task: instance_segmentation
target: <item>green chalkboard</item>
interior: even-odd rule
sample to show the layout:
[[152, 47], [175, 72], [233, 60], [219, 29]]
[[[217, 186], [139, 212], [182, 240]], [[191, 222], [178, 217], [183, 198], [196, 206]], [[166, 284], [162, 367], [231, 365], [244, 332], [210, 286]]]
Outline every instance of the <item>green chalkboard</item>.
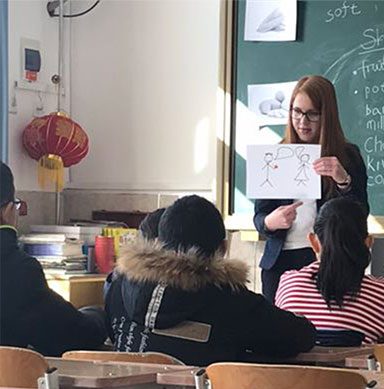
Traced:
[[[372, 215], [384, 215], [384, 1], [299, 1], [297, 13], [297, 40], [290, 42], [264, 42], [244, 40], [244, 33], [246, 2], [242, 0], [234, 3], [234, 25], [233, 65], [232, 142], [231, 211], [236, 214], [253, 213], [253, 201], [246, 198], [246, 163], [244, 153], [244, 144], [257, 137], [258, 128], [245, 131], [239, 131], [247, 120], [248, 92], [248, 85], [296, 81], [304, 75], [311, 74], [321, 74], [332, 81], [336, 89], [342, 126], [347, 138], [359, 146], [367, 166], [369, 199]], [[282, 135], [285, 126], [271, 126], [273, 131]]]

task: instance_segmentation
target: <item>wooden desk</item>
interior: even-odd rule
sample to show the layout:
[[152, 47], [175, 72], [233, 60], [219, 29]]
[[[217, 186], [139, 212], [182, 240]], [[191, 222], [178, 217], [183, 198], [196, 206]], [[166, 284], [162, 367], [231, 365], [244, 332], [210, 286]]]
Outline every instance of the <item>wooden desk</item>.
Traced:
[[103, 292], [103, 288], [106, 276], [105, 274], [95, 274], [73, 275], [46, 274], [45, 274], [49, 287], [65, 299], [70, 302], [77, 308], [92, 305], [104, 305]]
[[373, 355], [368, 353], [366, 354], [356, 356], [348, 357], [345, 360], [345, 367], [361, 369], [368, 369], [368, 361], [367, 363], [368, 356]]
[[373, 381], [377, 381], [377, 385], [373, 388], [376, 389], [384, 389], [384, 372], [376, 372], [365, 370], [357, 370], [360, 374], [364, 376], [368, 382]]
[[[194, 380], [194, 375], [200, 368], [184, 366], [113, 362], [97, 362], [64, 360], [60, 358], [52, 358], [46, 357], [50, 367], [57, 367], [59, 374], [59, 383], [61, 389], [82, 389], [102, 388], [121, 389], [125, 388], [134, 389], [171, 389], [195, 387]], [[384, 373], [373, 372], [365, 370], [355, 370], [365, 377], [367, 381], [377, 381], [378, 385], [374, 389], [384, 389]]]
[[[68, 360], [57, 358], [47, 357], [46, 359], [50, 367], [56, 367], [58, 370], [60, 388], [71, 388], [75, 389], [86, 388], [113, 388], [117, 389], [130, 388], [150, 389], [167, 388], [167, 386], [157, 384], [157, 373], [187, 369], [189, 367], [183, 366], [122, 362], [83, 361], [75, 360]], [[172, 389], [176, 389], [173, 385]]]
[[162, 372], [157, 373], [157, 383], [163, 385], [174, 386], [195, 387], [194, 374], [202, 368], [189, 368], [187, 369], [174, 371]]
[[313, 349], [305, 353], [301, 353], [297, 356], [289, 361], [290, 362], [298, 363], [300, 364], [304, 362], [330, 366], [344, 366], [346, 358], [360, 355], [373, 354], [373, 346], [351, 347], [325, 347], [315, 346]]
[[[190, 369], [174, 371], [162, 372], [157, 373], [157, 383], [160, 384], [165, 385], [171, 388], [175, 389], [178, 387], [195, 387], [194, 378], [194, 374], [201, 368], [190, 368]], [[373, 388], [376, 389], [384, 389], [384, 373], [373, 372], [365, 370], [355, 370], [360, 374], [364, 376], [368, 382], [373, 381], [377, 381], [378, 385]]]

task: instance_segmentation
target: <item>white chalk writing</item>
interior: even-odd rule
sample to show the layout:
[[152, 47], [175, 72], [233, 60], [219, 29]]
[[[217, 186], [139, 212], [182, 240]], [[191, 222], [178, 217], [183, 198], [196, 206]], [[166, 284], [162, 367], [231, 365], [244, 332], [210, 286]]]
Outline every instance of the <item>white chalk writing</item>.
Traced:
[[327, 10], [326, 15], [327, 13], [327, 17], [325, 21], [327, 23], [329, 23], [335, 20], [340, 19], [344, 19], [349, 15], [354, 16], [359, 15], [361, 14], [361, 10], [359, 10], [357, 3], [353, 2], [352, 4], [348, 4], [351, 3], [347, 1], [343, 1], [341, 5], [338, 7], [331, 9]]
[[361, 71], [364, 79], [367, 79], [368, 75], [379, 72], [384, 72], [384, 54], [383, 57], [378, 60], [372, 62], [366, 59], [363, 59], [362, 62], [361, 66], [355, 69], [354, 74], [357, 74], [357, 72]]
[[377, 27], [375, 28], [369, 28], [363, 31], [363, 37], [366, 38], [365, 42], [360, 45], [363, 51], [359, 54], [367, 54], [367, 53], [379, 51], [384, 50], [384, 29], [382, 28]]

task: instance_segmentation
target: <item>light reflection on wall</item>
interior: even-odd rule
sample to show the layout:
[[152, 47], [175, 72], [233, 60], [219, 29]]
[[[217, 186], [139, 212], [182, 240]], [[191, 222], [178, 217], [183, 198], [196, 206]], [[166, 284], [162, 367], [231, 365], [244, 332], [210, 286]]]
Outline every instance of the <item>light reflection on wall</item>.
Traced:
[[252, 144], [277, 144], [282, 138], [267, 126], [261, 126], [256, 115], [247, 107], [241, 101], [237, 100], [236, 110], [237, 108], [236, 117], [236, 152], [246, 160], [246, 146]]
[[[262, 126], [259, 121], [256, 115], [245, 105], [241, 101], [237, 100], [236, 110], [237, 108], [236, 117], [236, 154], [241, 157], [245, 162], [246, 156], [247, 145], [256, 144], [278, 144], [282, 138], [273, 130], [267, 126]], [[235, 213], [239, 213], [244, 214], [253, 213], [253, 201], [247, 198], [244, 192], [235, 186], [234, 196], [235, 202]]]
[[211, 143], [210, 140], [210, 120], [206, 117], [199, 121], [197, 125], [196, 124], [194, 143], [194, 173], [197, 174], [201, 173], [207, 168], [209, 161], [209, 147]]

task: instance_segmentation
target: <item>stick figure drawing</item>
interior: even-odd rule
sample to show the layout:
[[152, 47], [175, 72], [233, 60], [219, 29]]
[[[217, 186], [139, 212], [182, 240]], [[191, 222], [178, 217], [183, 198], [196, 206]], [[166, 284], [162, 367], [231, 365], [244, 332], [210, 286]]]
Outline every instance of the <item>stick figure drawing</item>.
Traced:
[[275, 169], [278, 168], [278, 165], [272, 163], [272, 162], [274, 159], [273, 154], [269, 152], [268, 152], [264, 154], [264, 160], [265, 164], [262, 169], [262, 170], [266, 170], [266, 178], [262, 183], [260, 186], [264, 186], [267, 182], [269, 186], [273, 187], [273, 185], [271, 181], [270, 180], [270, 173], [271, 169]]
[[321, 149], [320, 145], [310, 144], [289, 144], [280, 143], [278, 144], [256, 144], [247, 146], [246, 185], [246, 197], [252, 199], [287, 199], [291, 198], [310, 199], [317, 199], [321, 198], [321, 180], [319, 175], [314, 171], [313, 162], [319, 158], [321, 154]]
[[298, 172], [294, 179], [297, 183], [298, 186], [302, 185], [306, 185], [307, 181], [309, 181], [308, 172], [310, 167], [309, 164], [310, 157], [308, 153], [304, 153], [299, 156], [298, 155], [299, 161]]

